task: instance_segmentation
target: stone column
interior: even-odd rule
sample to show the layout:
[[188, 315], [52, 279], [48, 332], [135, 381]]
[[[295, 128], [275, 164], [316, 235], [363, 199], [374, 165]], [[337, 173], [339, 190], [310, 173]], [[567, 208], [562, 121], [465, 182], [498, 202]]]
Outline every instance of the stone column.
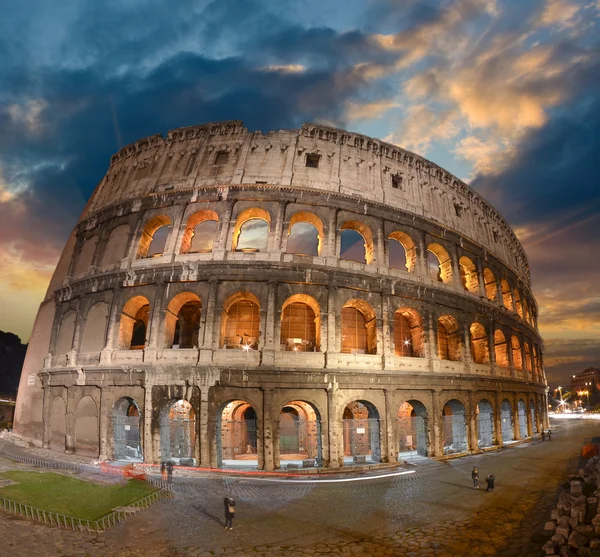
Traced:
[[376, 241], [377, 243], [375, 251], [375, 260], [374, 262], [378, 267], [383, 268], [388, 266], [385, 255], [386, 252], [385, 247], [385, 240], [382, 221], [378, 221], [376, 232]]
[[429, 456], [439, 457], [443, 456], [444, 452], [443, 447], [443, 427], [440, 402], [440, 391], [432, 391], [432, 400], [433, 422], [432, 428], [433, 432], [433, 454]]
[[99, 418], [99, 437], [100, 443], [99, 460], [101, 461], [108, 460], [109, 456], [108, 451], [109, 450], [108, 445], [109, 442], [108, 437], [109, 421], [111, 418], [110, 413], [111, 409], [110, 404], [110, 400], [106, 395], [105, 391], [101, 387], [100, 391]]
[[337, 290], [337, 286], [327, 286], [327, 342], [326, 363], [326, 367], [330, 367], [337, 368], [337, 354], [339, 354], [340, 348], [337, 343], [336, 310]]
[[110, 364], [111, 356], [113, 350], [117, 349], [117, 345], [119, 334], [120, 325], [119, 312], [121, 305], [121, 299], [122, 287], [119, 285], [114, 288], [109, 316], [109, 321], [107, 329], [107, 337], [105, 347], [101, 352], [100, 361], [101, 366]]
[[496, 280], [497, 296], [497, 300], [498, 304], [500, 307], [504, 307], [504, 303], [502, 291], [501, 278], [497, 278]]
[[[262, 365], [273, 366], [275, 363], [275, 340], [274, 336], [275, 330], [275, 318], [276, 312], [275, 308], [277, 297], [278, 284], [275, 280], [268, 283], [268, 289], [266, 315], [264, 322], [264, 333], [263, 335], [264, 339], [262, 347]], [[261, 314], [261, 323], [263, 323], [262, 316]]]
[[43, 428], [42, 447], [48, 449], [50, 448], [51, 438], [51, 415], [52, 395], [50, 387], [44, 385], [43, 390]]
[[341, 459], [338, 443], [339, 427], [337, 416], [335, 401], [335, 389], [333, 385], [327, 388], [327, 410], [328, 420], [327, 427], [329, 451], [329, 468], [337, 468], [343, 465], [343, 447]]
[[389, 293], [384, 293], [381, 297], [382, 330], [381, 328], [383, 350], [382, 351], [382, 361], [384, 369], [389, 368], [393, 360], [393, 355], [392, 342], [390, 328], [390, 317], [389, 313], [390, 309], [389, 298]]
[[65, 389], [66, 393], [66, 408], [65, 423], [66, 427], [65, 438], [65, 454], [75, 454], [75, 412], [76, 412], [74, 396], [74, 392], [69, 389]]
[[495, 325], [494, 321], [490, 319], [488, 329], [488, 348], [490, 364], [490, 369], [491, 375], [497, 375], [497, 369], [495, 349], [495, 343], [494, 339]]
[[506, 341], [508, 358], [509, 363], [509, 367], [512, 379], [517, 377], [516, 369], [514, 363], [513, 355], [511, 338], [509, 334], [508, 336], [505, 337]]
[[497, 445], [501, 448], [504, 444], [503, 442], [502, 429], [502, 420], [501, 416], [502, 404], [502, 394], [496, 391], [495, 396], [494, 426], [495, 433]]
[[201, 467], [205, 467], [207, 468], [211, 466], [210, 455], [209, 436], [215, 432], [213, 431], [209, 431], [208, 398], [208, 387], [202, 387], [200, 390], [200, 405], [198, 417], [199, 423], [199, 462]]
[[216, 310], [216, 305], [218, 296], [219, 284], [218, 280], [209, 280], [209, 285], [205, 318], [203, 339], [200, 351], [200, 361], [205, 362], [210, 362], [212, 358], [212, 352], [215, 348], [214, 330], [218, 312]]
[[464, 366], [466, 373], [472, 373], [473, 361], [470, 327], [469, 323], [466, 319], [463, 323], [463, 350], [462, 348]]
[[[227, 243], [229, 237], [229, 233], [231, 225], [231, 220], [234, 203], [234, 200], [227, 200], [223, 213], [221, 213], [219, 226], [218, 239], [213, 247], [213, 255], [214, 259], [224, 259], [225, 252], [231, 248]], [[232, 225], [235, 226], [235, 220]]]
[[466, 291], [462, 283], [460, 271], [459, 257], [457, 248], [453, 243], [451, 247], [448, 251], [450, 258], [451, 268], [453, 277], [451, 282], [455, 287], [461, 291]]
[[[152, 420], [153, 416], [152, 407], [152, 390], [153, 384], [150, 375], [147, 371], [145, 374], [144, 389], [144, 396], [143, 427], [143, 455], [145, 463], [153, 463], [157, 462], [160, 454], [160, 437], [155, 441], [157, 441], [159, 448], [157, 453], [153, 444], [154, 441], [152, 437]], [[160, 423], [158, 430], [160, 435]]]
[[394, 422], [393, 391], [386, 389], [384, 391], [386, 419], [386, 447], [385, 452], [382, 450], [382, 460], [385, 462], [397, 462], [397, 451], [394, 433]]
[[274, 470], [274, 454], [273, 445], [274, 437], [272, 417], [273, 417], [273, 403], [274, 389], [268, 388], [263, 388], [263, 429], [263, 464], [263, 470], [270, 471]]
[[337, 216], [338, 210], [334, 208], [330, 210], [328, 223], [327, 227], [328, 231], [327, 237], [323, 239], [324, 244], [320, 255], [329, 258], [327, 264], [330, 265], [337, 266], [337, 259], [338, 255], [336, 251], [337, 241]]
[[519, 401], [518, 393], [512, 396], [513, 406], [513, 432], [515, 440], [521, 440], [520, 427], [520, 421], [518, 409], [518, 399]]
[[475, 261], [477, 271], [478, 285], [478, 294], [480, 298], [487, 299], [487, 295], [485, 287], [484, 268], [483, 263], [480, 258], [476, 258], [476, 263]]
[[164, 282], [156, 282], [155, 291], [150, 310], [151, 312], [149, 319], [149, 337], [147, 331], [146, 347], [144, 350], [144, 362], [149, 362], [156, 361], [158, 349], [163, 349], [164, 339], [159, 338], [164, 332], [166, 304], [165, 297], [165, 286]]
[[437, 344], [436, 333], [434, 325], [434, 316], [433, 311], [430, 310], [428, 313], [428, 345], [429, 345], [427, 357], [428, 357], [429, 361], [430, 370], [433, 371], [433, 363], [436, 358], [437, 360]]
[[273, 224], [273, 234], [269, 235], [272, 240], [272, 244], [269, 248], [270, 253], [273, 254], [281, 253], [282, 249], [281, 242], [282, 244], [282, 239], [284, 219], [287, 202], [280, 202], [277, 207], [277, 213], [275, 217], [275, 221]]
[[531, 415], [531, 411], [529, 394], [529, 392], [527, 396], [526, 407], [527, 431], [528, 437], [533, 437], [534, 431], [533, 425], [533, 421]]
[[476, 393], [470, 390], [468, 394], [469, 410], [469, 443], [471, 452], [481, 452], [478, 445], [477, 418], [477, 402], [475, 397]]
[[429, 277], [428, 271], [427, 258], [427, 248], [426, 237], [425, 232], [419, 231], [417, 234], [417, 247], [416, 268], [415, 270], [418, 276], [425, 277]]

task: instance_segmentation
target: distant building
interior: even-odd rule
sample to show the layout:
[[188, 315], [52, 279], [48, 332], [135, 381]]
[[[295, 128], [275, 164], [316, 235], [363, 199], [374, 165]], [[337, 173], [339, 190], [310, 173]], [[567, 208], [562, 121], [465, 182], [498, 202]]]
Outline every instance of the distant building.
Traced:
[[600, 368], [591, 367], [586, 369], [581, 374], [572, 376], [571, 385], [571, 392], [577, 395], [578, 398], [589, 405], [594, 405], [600, 402]]

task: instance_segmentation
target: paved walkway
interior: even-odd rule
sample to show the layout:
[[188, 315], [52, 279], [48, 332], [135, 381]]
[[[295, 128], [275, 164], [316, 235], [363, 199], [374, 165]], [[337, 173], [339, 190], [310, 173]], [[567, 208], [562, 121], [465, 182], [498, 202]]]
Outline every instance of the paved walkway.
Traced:
[[[356, 555], [407, 557], [462, 556], [538, 557], [544, 540], [540, 536], [568, 468], [576, 464], [584, 439], [597, 433], [594, 422], [578, 421], [553, 425], [554, 436], [551, 442], [535, 442], [484, 455], [467, 457], [445, 463], [426, 461], [414, 468], [414, 474], [353, 482], [331, 483], [268, 481], [264, 478], [205, 475], [196, 479], [176, 478], [174, 499], [162, 502], [104, 534], [92, 535], [61, 531], [0, 514], [0, 537], [3, 555], [40, 557], [160, 557], [253, 556], [257, 557], [338, 555], [350, 557]], [[491, 471], [497, 476], [497, 487], [494, 493], [472, 490], [470, 472], [475, 464], [483, 477]], [[222, 520], [222, 497], [232, 495], [237, 501], [237, 513], [233, 531], [224, 530]]]

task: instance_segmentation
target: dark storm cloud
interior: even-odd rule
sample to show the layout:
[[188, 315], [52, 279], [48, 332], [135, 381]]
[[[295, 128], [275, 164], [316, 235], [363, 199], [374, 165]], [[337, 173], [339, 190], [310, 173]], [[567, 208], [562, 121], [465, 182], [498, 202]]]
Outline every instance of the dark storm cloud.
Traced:
[[550, 340], [546, 342], [545, 364], [547, 377], [549, 385], [555, 387], [559, 385], [569, 385], [572, 374], [578, 374], [585, 369], [589, 367], [599, 367], [600, 357], [600, 346], [596, 338], [588, 339]]
[[[8, 63], [15, 50], [0, 42], [0, 68], [5, 78], [0, 93], [0, 125], [9, 132], [0, 136], [0, 169], [9, 188], [20, 182], [30, 184], [27, 192], [18, 199], [26, 218], [19, 220], [23, 224], [3, 231], [5, 241], [22, 240], [27, 221], [48, 221], [44, 241], [55, 243], [55, 252], [62, 244], [87, 199], [106, 170], [111, 154], [123, 145], [155, 133], [164, 133], [169, 129], [223, 119], [241, 119], [251, 129], [271, 129], [299, 126], [303, 121], [325, 119], [340, 123], [345, 100], [359, 94], [366, 82], [353, 70], [354, 64], [376, 54], [375, 46], [360, 52], [367, 42], [359, 32], [342, 35], [330, 29], [303, 29], [277, 20], [249, 2], [208, 3], [201, 11], [191, 1], [175, 5], [154, 0], [152, 20], [145, 17], [145, 12], [87, 3], [58, 50], [64, 57], [53, 66], [29, 66], [30, 53], [20, 51], [22, 65]], [[214, 29], [203, 38], [246, 44], [242, 55], [214, 58], [191, 52], [170, 52], [171, 47], [194, 42], [194, 24], [200, 30]], [[301, 72], [286, 72], [285, 68], [265, 69], [267, 63], [284, 65], [291, 61], [292, 54], [309, 59], [319, 54], [321, 64]], [[254, 35], [255, 29], [244, 29], [238, 17], [242, 11], [250, 20], [259, 19], [270, 26], [269, 33]], [[160, 13], [175, 12], [159, 33]], [[13, 211], [11, 202], [0, 204], [0, 213]]]

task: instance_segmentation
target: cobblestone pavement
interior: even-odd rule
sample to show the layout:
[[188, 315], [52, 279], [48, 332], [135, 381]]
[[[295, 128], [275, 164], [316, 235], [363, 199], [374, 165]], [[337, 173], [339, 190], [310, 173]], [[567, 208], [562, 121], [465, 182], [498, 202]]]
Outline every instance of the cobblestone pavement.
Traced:
[[[232, 556], [273, 557], [283, 555], [304, 557], [324, 555], [351, 556], [355, 555], [407, 557], [452, 556], [538, 557], [543, 543], [541, 532], [569, 467], [576, 466], [584, 439], [598, 433], [595, 422], [573, 421], [553, 425], [553, 441], [542, 443], [538, 441], [483, 455], [465, 457], [445, 463], [423, 460], [410, 467], [415, 474], [339, 483], [315, 483], [310, 480], [273, 482], [264, 478], [206, 475], [196, 478], [176, 478], [175, 498], [160, 503], [103, 534], [93, 535], [62, 531], [0, 514], [0, 554], [15, 557], [157, 557], [162, 556], [185, 557]], [[477, 465], [483, 478], [492, 471], [497, 477], [494, 493], [472, 489], [470, 470]], [[222, 501], [224, 495], [233, 496], [237, 501], [234, 531], [223, 530]]]

